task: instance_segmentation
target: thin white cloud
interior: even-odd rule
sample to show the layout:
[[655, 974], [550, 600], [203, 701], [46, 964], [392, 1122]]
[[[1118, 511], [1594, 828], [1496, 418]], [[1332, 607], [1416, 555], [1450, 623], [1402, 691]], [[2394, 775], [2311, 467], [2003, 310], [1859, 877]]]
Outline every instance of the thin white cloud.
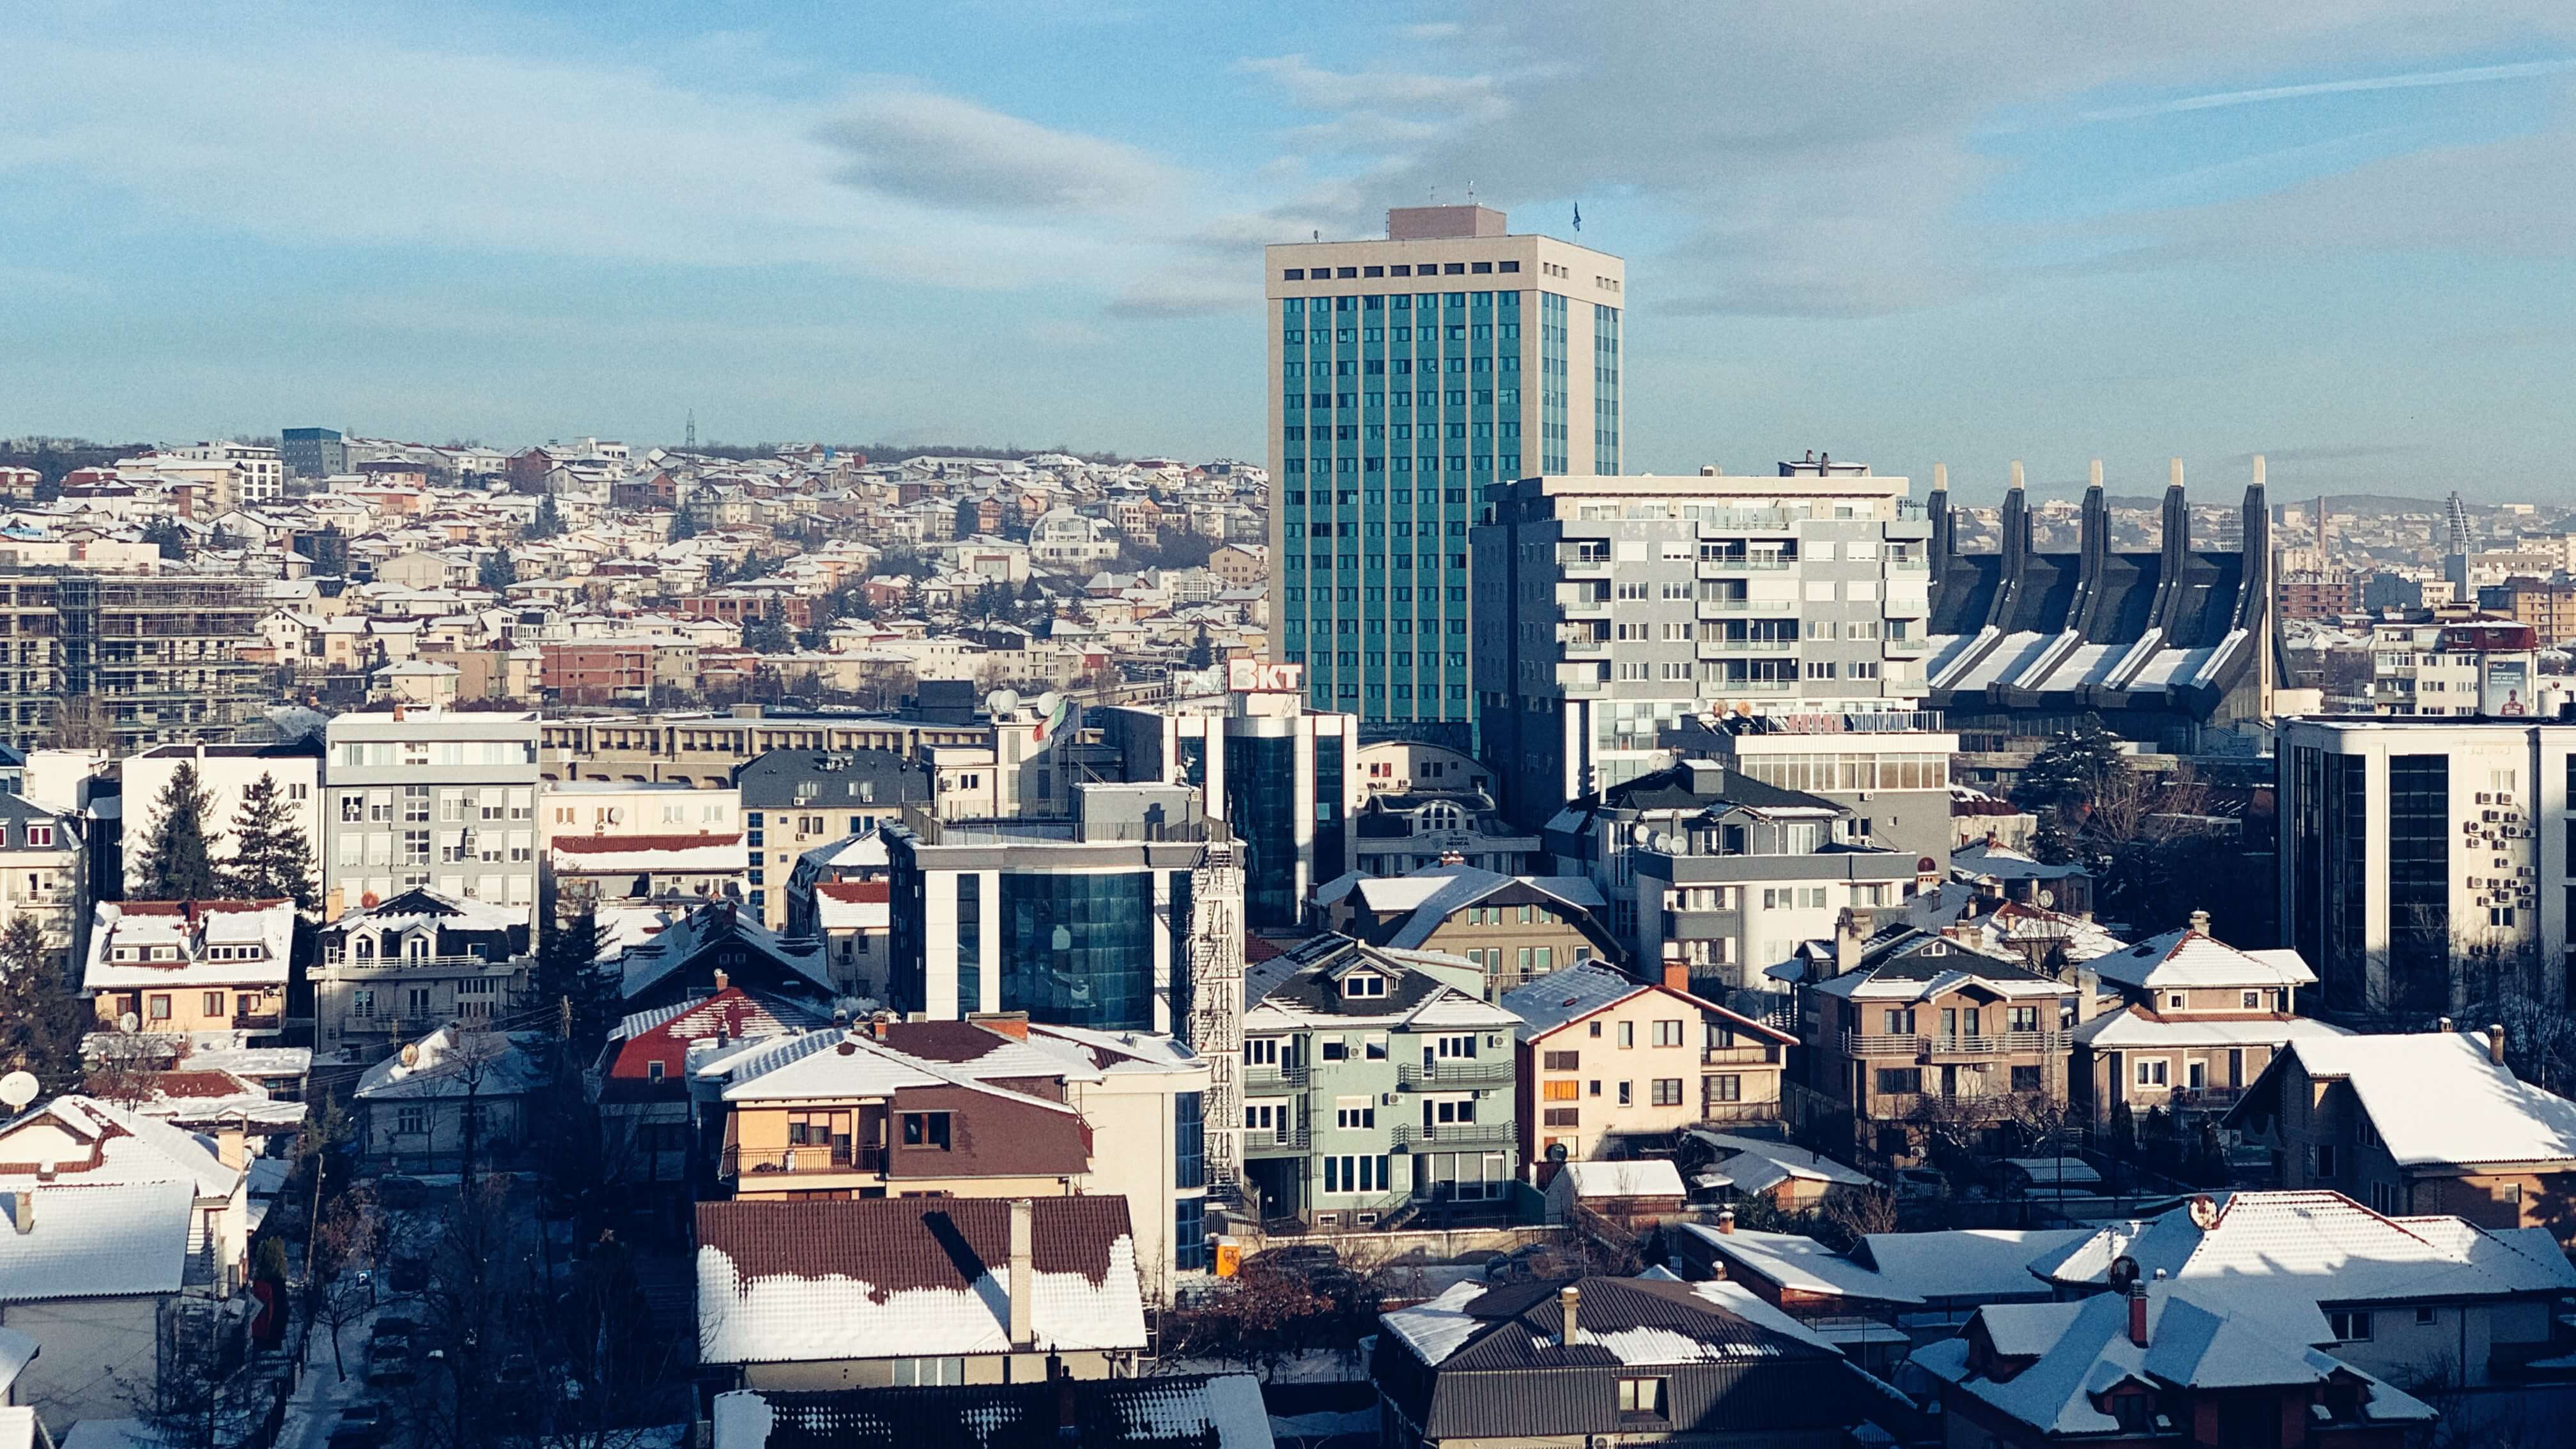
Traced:
[[2576, 69], [2576, 57], [2408, 73], [2194, 95], [2138, 105], [2083, 112], [2081, 118], [2088, 122], [2120, 121], [2329, 95], [2469, 85], [2545, 77]]
[[1053, 129], [961, 99], [908, 87], [858, 97], [816, 134], [850, 159], [839, 175], [853, 183], [928, 204], [994, 211], [1112, 212], [1170, 200], [1182, 187], [1179, 172], [1136, 148], [1100, 138]]

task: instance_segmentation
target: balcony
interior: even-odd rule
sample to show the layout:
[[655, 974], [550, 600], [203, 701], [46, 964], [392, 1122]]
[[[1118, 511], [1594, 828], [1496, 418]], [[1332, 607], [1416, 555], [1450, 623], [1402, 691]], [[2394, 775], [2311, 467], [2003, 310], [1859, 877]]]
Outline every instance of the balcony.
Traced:
[[1795, 563], [1796, 559], [1775, 555], [1749, 555], [1717, 558], [1702, 557], [1696, 561], [1696, 577], [1721, 577], [1740, 573], [1786, 571]]
[[724, 1149], [719, 1174], [726, 1177], [761, 1179], [785, 1175], [882, 1173], [885, 1162], [884, 1148], [841, 1143], [749, 1152], [734, 1146]]
[[1728, 1067], [1765, 1065], [1778, 1062], [1778, 1044], [1765, 1043], [1754, 1045], [1739, 1045], [1727, 1047], [1711, 1047], [1703, 1049], [1703, 1065], [1710, 1067]]
[[1797, 647], [1797, 639], [1782, 638], [1704, 639], [1695, 640], [1697, 651], [1702, 655], [1744, 653], [1762, 653], [1771, 654], [1791, 652]]
[[1407, 1090], [1440, 1090], [1494, 1086], [1511, 1083], [1516, 1069], [1509, 1059], [1490, 1060], [1454, 1059], [1431, 1065], [1403, 1065], [1398, 1070], [1398, 1087]]
[[1794, 610], [1795, 604], [1789, 600], [1719, 599], [1702, 598], [1695, 602], [1696, 613], [1702, 617], [1744, 614], [1788, 614]]
[[1611, 651], [1611, 642], [1608, 638], [1585, 635], [1562, 638], [1560, 642], [1562, 657], [1568, 659], [1607, 659]]
[[1741, 1102], [1706, 1101], [1702, 1104], [1700, 1125], [1719, 1128], [1777, 1121], [1781, 1114], [1781, 1105], [1777, 1100], [1767, 1101]]
[[1607, 577], [1612, 569], [1612, 559], [1606, 555], [1577, 555], [1558, 559], [1559, 571], [1563, 577], [1574, 578]]
[[518, 969], [526, 958], [496, 960], [475, 955], [395, 956], [355, 956], [334, 952], [326, 954], [322, 963], [325, 975], [349, 979], [399, 975], [406, 972], [463, 973], [504, 973]]
[[1762, 696], [1789, 695], [1798, 692], [1801, 684], [1795, 679], [1723, 679], [1710, 682], [1707, 686], [1709, 694], [1721, 696]]
[[1272, 1157], [1304, 1154], [1310, 1146], [1310, 1135], [1307, 1128], [1302, 1126], [1294, 1128], [1246, 1131], [1243, 1141], [1243, 1151], [1247, 1157]]
[[231, 1017], [232, 1029], [250, 1031], [272, 1031], [282, 1029], [283, 1016], [280, 1012], [236, 1012]]
[[1246, 1064], [1243, 1076], [1243, 1087], [1246, 1092], [1258, 1092], [1267, 1089], [1302, 1088], [1308, 1081], [1308, 1069], [1302, 1062]]
[[1514, 1142], [1515, 1133], [1511, 1121], [1429, 1124], [1408, 1123], [1396, 1125], [1393, 1132], [1393, 1143], [1399, 1147], [1431, 1150], [1501, 1146]]
[[1975, 1057], [2063, 1051], [2071, 1044], [2070, 1034], [2058, 1031], [2008, 1031], [2003, 1033], [1930, 1035], [1843, 1033], [1843, 1052], [1848, 1057]]

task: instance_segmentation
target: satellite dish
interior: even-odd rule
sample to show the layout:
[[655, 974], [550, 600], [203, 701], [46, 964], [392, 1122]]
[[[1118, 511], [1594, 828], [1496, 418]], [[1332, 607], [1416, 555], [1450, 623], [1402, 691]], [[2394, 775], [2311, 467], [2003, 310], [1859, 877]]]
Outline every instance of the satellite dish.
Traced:
[[31, 1073], [19, 1069], [0, 1077], [0, 1104], [4, 1104], [13, 1112], [22, 1110], [34, 1100], [39, 1091], [39, 1080]]
[[418, 1067], [420, 1056], [420, 1049], [418, 1043], [405, 1043], [400, 1052], [400, 1063], [406, 1070]]
[[1632, 826], [1630, 836], [1632, 843], [1639, 845], [1646, 845], [1651, 839], [1653, 833], [1647, 825], [1640, 823]]
[[119, 1018], [119, 1026], [122, 1031], [130, 1034], [139, 1030], [140, 1020], [136, 1013], [130, 1011], [122, 1014]]
[[1670, 853], [1674, 850], [1675, 839], [1670, 833], [1658, 832], [1653, 837], [1652, 845], [1655, 850], [1662, 853]]
[[1052, 718], [1062, 701], [1061, 695], [1054, 691], [1048, 691], [1038, 696], [1034, 703], [1035, 711], [1043, 718]]
[[2044, 909], [2052, 909], [2056, 903], [2056, 895], [2054, 891], [2043, 887], [2036, 895], [2037, 903]]
[[1012, 714], [1019, 710], [1020, 698], [1016, 691], [1004, 688], [992, 691], [986, 698], [987, 711], [996, 717]]

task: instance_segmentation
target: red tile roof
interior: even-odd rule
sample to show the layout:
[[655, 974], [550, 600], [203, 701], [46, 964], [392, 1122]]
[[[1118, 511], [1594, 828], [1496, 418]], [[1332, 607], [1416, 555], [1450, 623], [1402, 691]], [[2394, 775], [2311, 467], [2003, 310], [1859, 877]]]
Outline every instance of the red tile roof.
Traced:
[[830, 899], [855, 903], [890, 903], [890, 881], [820, 881], [814, 886], [817, 893]]
[[[697, 1209], [697, 1243], [728, 1258], [742, 1277], [822, 1277], [838, 1274], [867, 1283], [883, 1294], [915, 1288], [942, 1288], [971, 1293], [986, 1271], [1004, 1272], [1009, 1260], [1009, 1202], [1001, 1199], [877, 1199], [701, 1202]], [[1126, 1198], [1120, 1194], [1033, 1199], [1032, 1255], [1035, 1272], [1079, 1274], [1096, 1285], [1108, 1279], [1113, 1241], [1131, 1234]]]

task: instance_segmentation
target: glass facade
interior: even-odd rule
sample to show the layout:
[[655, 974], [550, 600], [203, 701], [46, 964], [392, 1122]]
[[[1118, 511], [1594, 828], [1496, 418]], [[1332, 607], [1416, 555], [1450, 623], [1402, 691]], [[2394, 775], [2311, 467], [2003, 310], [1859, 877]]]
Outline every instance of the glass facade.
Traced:
[[2448, 1006], [2448, 967], [2451, 941], [2449, 865], [2450, 828], [2448, 757], [2443, 755], [2402, 755], [2390, 757], [2388, 815], [2389, 984], [2393, 999], [2371, 1007], [2407, 1011], [2438, 1011]]
[[1243, 866], [1246, 926], [1256, 930], [1294, 928], [1299, 918], [1295, 829], [1298, 815], [1294, 737], [1229, 734], [1224, 741], [1228, 806], [1232, 826], [1245, 847]]
[[1201, 1197], [1185, 1197], [1174, 1200], [1173, 1268], [1181, 1272], [1204, 1271], [1208, 1266], [1208, 1244], [1204, 1224], [1205, 1199]]
[[1542, 383], [1542, 474], [1563, 475], [1570, 468], [1570, 390], [1567, 380], [1570, 345], [1567, 298], [1553, 294], [1541, 294], [1540, 368]]
[[1305, 663], [1315, 707], [1354, 711], [1374, 721], [1439, 721], [1463, 735], [1468, 717], [1467, 534], [1475, 488], [1521, 472], [1522, 291], [1475, 290], [1282, 299], [1282, 348], [1282, 642], [1288, 660]]
[[927, 1006], [926, 964], [927, 960], [925, 875], [917, 869], [899, 869], [892, 872], [889, 887], [888, 993], [890, 1006], [904, 1012], [923, 1011]]
[[2366, 758], [2303, 747], [2293, 752], [2291, 763], [2296, 804], [2290, 825], [2299, 871], [2292, 890], [2292, 943], [2318, 970], [2324, 1002], [2330, 1011], [2355, 1011], [2367, 1009], [2367, 837], [2369, 820]]
[[1157, 920], [1153, 872], [1138, 871], [1096, 874], [1034, 874], [1005, 872], [998, 875], [1000, 1009], [1028, 1011], [1036, 1020], [1081, 1027], [1147, 1030], [1153, 1028]]
[[1182, 1093], [1175, 1096], [1175, 1187], [1181, 1189], [1196, 1189], [1205, 1187], [1202, 1105], [1202, 1093]]
[[1192, 874], [1187, 871], [1174, 871], [1169, 874], [1170, 906], [1167, 919], [1169, 942], [1170, 1021], [1175, 1035], [1186, 1035], [1188, 1019], [1194, 1007], [1194, 984], [1189, 947], [1194, 911]]
[[962, 873], [956, 877], [957, 1013], [960, 1019], [981, 1009], [982, 958], [980, 874]]
[[1621, 314], [1617, 309], [1595, 306], [1594, 407], [1594, 473], [1603, 476], [1618, 476], [1620, 469], [1619, 383]]

